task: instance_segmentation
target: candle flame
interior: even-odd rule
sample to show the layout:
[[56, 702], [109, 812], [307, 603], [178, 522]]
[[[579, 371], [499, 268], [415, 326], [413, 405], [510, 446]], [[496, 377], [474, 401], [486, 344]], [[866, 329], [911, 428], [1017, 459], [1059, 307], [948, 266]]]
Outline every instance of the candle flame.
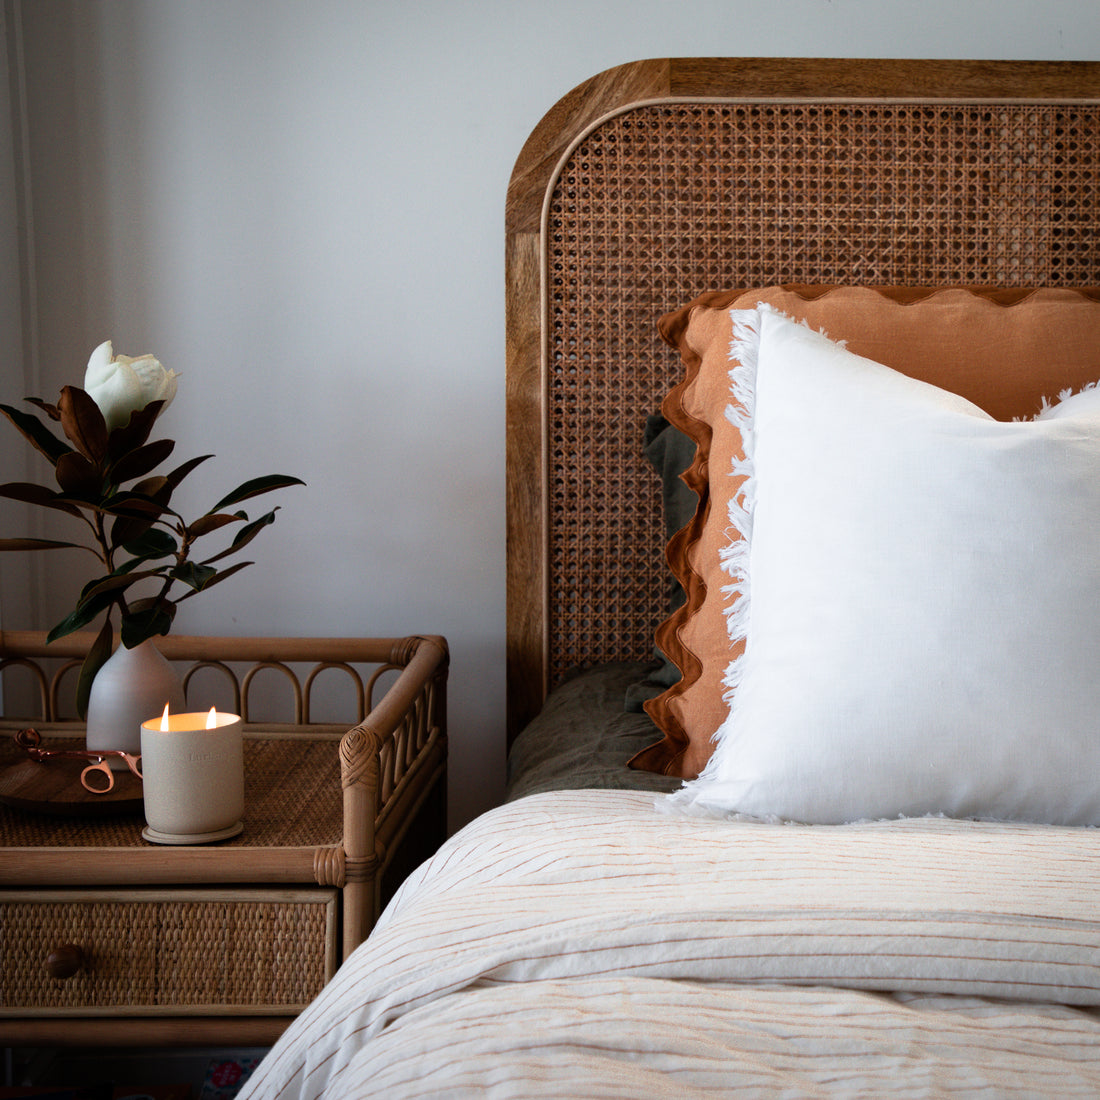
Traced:
[[160, 728], [161, 731], [167, 731], [170, 729], [169, 720], [169, 704], [166, 703], [161, 719]]
[[217, 719], [215, 707], [212, 706], [207, 716], [206, 723], [206, 729], [212, 729], [217, 727]]

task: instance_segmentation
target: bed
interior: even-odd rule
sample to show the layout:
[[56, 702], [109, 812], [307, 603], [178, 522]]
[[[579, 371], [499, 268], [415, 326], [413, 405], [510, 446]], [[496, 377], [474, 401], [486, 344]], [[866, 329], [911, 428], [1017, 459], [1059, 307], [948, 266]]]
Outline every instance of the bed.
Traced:
[[577, 1096], [1094, 1096], [1100, 1093], [1100, 898], [1097, 632], [1100, 366], [1100, 63], [671, 59], [627, 64], [583, 83], [546, 114], [516, 161], [507, 208], [509, 800], [462, 830], [407, 879], [368, 939], [269, 1053], [242, 1095], [254, 1097]]

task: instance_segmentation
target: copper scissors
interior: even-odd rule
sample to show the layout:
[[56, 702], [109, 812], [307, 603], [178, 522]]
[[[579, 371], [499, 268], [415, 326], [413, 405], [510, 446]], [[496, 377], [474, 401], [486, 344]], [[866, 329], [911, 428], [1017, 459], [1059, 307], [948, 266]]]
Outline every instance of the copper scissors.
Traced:
[[40, 747], [42, 736], [36, 729], [28, 728], [15, 733], [15, 741], [33, 760], [43, 762], [52, 759], [82, 759], [92, 761], [81, 771], [80, 783], [90, 793], [103, 794], [110, 792], [115, 784], [115, 777], [109, 759], [121, 759], [132, 774], [141, 779], [140, 756], [117, 750], [44, 749]]

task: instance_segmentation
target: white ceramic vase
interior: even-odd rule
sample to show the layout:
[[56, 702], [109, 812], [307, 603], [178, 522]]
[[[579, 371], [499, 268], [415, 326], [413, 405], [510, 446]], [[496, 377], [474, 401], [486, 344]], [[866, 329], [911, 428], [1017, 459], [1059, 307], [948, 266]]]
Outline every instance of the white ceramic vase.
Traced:
[[144, 721], [161, 715], [167, 702], [172, 711], [183, 711], [187, 707], [180, 677], [156, 647], [151, 638], [130, 649], [120, 645], [98, 671], [92, 684], [87, 709], [87, 748], [119, 750], [135, 754], [141, 753], [141, 726]]

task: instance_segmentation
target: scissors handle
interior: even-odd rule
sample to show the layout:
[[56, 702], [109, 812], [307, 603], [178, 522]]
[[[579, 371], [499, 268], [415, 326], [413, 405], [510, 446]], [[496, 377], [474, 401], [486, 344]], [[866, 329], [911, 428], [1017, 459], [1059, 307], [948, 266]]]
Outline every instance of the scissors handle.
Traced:
[[[81, 772], [80, 780], [83, 787], [91, 793], [100, 794], [109, 793], [114, 787], [116, 780], [107, 758], [117, 758], [122, 760], [133, 775], [139, 779], [143, 778], [140, 766], [141, 757], [120, 750], [41, 749], [41, 734], [36, 729], [28, 728], [15, 733], [15, 741], [34, 761], [45, 762], [52, 758], [65, 759], [79, 759], [91, 761]], [[103, 773], [105, 781], [96, 777], [94, 785], [92, 779], [93, 773]]]
[[[115, 782], [114, 774], [107, 761], [100, 760], [91, 764], [82, 770], [80, 778], [81, 784], [89, 793], [104, 794], [109, 792], [114, 788]], [[91, 781], [92, 774], [102, 774], [106, 780], [97, 779], [95, 784]]]

